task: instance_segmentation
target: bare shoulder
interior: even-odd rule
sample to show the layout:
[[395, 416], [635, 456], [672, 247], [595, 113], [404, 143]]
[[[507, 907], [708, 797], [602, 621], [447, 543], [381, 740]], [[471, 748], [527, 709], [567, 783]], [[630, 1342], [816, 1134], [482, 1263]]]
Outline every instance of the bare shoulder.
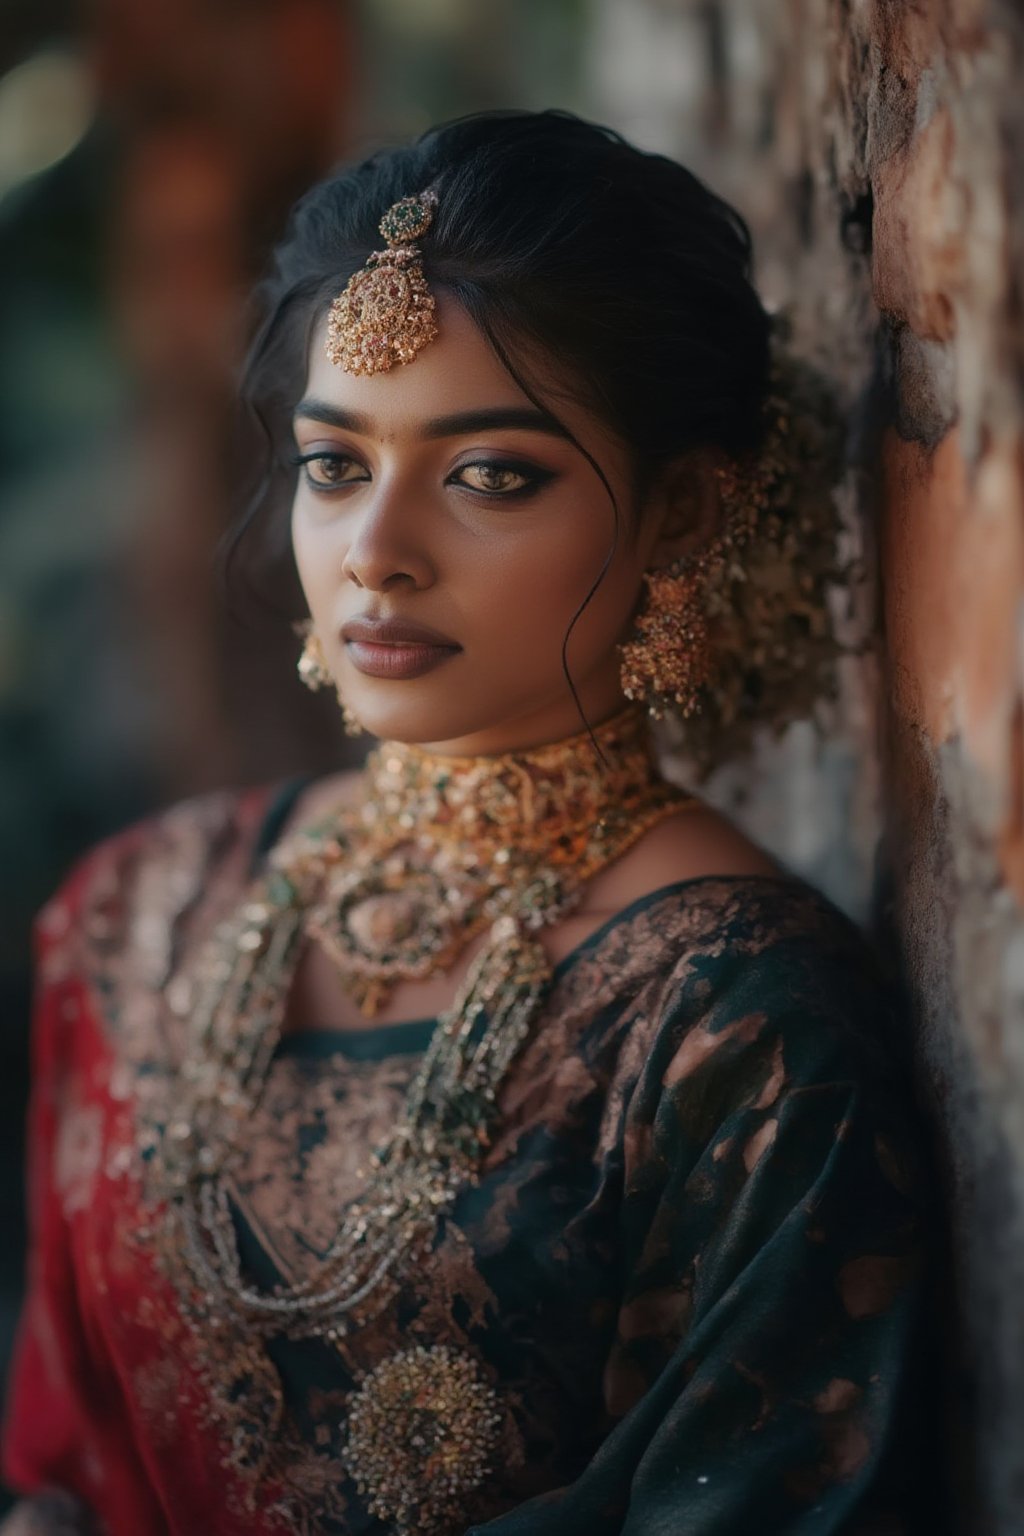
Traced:
[[783, 868], [724, 814], [698, 797], [651, 829], [619, 859], [591, 881], [588, 906], [614, 911], [660, 887], [684, 880], [717, 876], [783, 876]]
[[709, 875], [777, 874], [782, 872], [779, 865], [764, 849], [745, 834], [725, 813], [696, 797], [677, 814], [654, 828], [636, 846], [636, 856], [673, 873], [673, 878], [680, 879]]

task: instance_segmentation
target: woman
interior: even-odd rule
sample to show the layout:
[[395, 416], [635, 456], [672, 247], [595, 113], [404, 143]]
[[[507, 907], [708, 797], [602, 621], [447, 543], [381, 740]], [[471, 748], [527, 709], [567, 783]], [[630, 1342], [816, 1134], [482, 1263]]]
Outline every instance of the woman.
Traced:
[[363, 771], [190, 801], [92, 851], [42, 915], [32, 1140], [34, 1249], [5, 1439], [6, 1476], [25, 1496], [10, 1529], [196, 1533], [477, 1533], [528, 1536], [897, 1531], [912, 1458], [901, 1417], [915, 1380], [922, 1206], [909, 1099], [890, 1052], [896, 1017], [863, 938], [827, 901], [656, 769], [642, 707], [693, 712], [712, 663], [698, 595], [714, 559], [738, 559], [762, 501], [770, 324], [749, 282], [749, 241], [741, 219], [679, 167], [562, 113], [483, 116], [444, 127], [314, 188], [295, 213], [249, 370], [248, 393], [269, 434], [270, 470], [253, 518], [291, 504], [290, 545], [309, 616], [300, 670], [308, 684], [335, 686], [348, 719], [382, 740]]

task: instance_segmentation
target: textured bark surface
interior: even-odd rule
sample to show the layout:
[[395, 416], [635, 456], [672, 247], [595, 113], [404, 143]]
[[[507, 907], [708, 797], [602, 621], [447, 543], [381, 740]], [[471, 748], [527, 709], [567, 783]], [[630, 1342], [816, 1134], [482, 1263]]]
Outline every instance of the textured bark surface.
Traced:
[[852, 529], [876, 564], [876, 590], [860, 597], [880, 636], [879, 666], [852, 668], [834, 741], [803, 756], [821, 818], [808, 844], [806, 798], [792, 795], [793, 745], [785, 743], [721, 786], [757, 833], [818, 878], [852, 911], [870, 909], [899, 948], [912, 1000], [920, 1076], [947, 1181], [952, 1259], [948, 1291], [950, 1451], [958, 1529], [971, 1536], [1016, 1536], [1024, 1527], [1024, 743], [1024, 510], [1022, 277], [1024, 265], [1024, 119], [1024, 23], [1015, 7], [990, 0], [604, 0], [592, 44], [593, 108], [645, 143], [677, 155], [743, 210], [756, 236], [759, 287], [770, 304], [794, 305], [801, 348], [833, 374], [850, 409], [848, 496]]

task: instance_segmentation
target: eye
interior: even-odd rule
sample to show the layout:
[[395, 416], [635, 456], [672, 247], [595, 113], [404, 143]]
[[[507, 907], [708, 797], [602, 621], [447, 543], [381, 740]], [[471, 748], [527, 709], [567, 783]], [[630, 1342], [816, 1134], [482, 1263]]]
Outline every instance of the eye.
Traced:
[[482, 460], [463, 465], [451, 475], [451, 482], [482, 495], [504, 499], [530, 495], [553, 477], [551, 472], [541, 470], [535, 466], [498, 460], [492, 461]]
[[350, 457], [342, 454], [320, 451], [311, 453], [294, 455], [291, 460], [292, 464], [303, 468], [305, 480], [312, 488], [329, 490], [345, 484], [357, 483], [369, 478], [362, 465]]

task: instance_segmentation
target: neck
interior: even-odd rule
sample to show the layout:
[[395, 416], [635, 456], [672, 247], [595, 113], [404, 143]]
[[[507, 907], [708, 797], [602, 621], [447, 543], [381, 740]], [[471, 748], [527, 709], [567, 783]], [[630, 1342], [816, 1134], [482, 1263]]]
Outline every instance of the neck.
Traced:
[[589, 731], [534, 747], [496, 754], [448, 755], [423, 746], [384, 742], [368, 758], [365, 780], [365, 801], [383, 821], [391, 820], [392, 835], [401, 840], [414, 831], [420, 838], [467, 841], [481, 847], [509, 845], [503, 860], [515, 862], [517, 836], [549, 838], [556, 858], [565, 833], [565, 853], [571, 858], [577, 832], [595, 828], [621, 805], [661, 783], [643, 710], [629, 705]]
[[650, 740], [645, 713], [639, 706], [619, 701], [615, 710], [587, 727], [566, 735], [540, 738], [501, 748], [472, 750], [472, 738], [467, 738], [465, 744], [459, 742], [422, 744], [384, 741], [379, 744], [375, 755], [383, 753], [406, 755], [423, 763], [436, 765], [440, 771], [474, 767], [485, 771], [488, 764], [497, 766], [506, 761], [541, 762], [548, 758], [568, 754], [592, 761], [595, 771], [599, 770], [607, 750], [618, 753], [625, 743], [631, 751], [640, 748], [646, 753], [650, 751]]
[[415, 743], [424, 751], [438, 757], [463, 758], [483, 758], [519, 754], [561, 742], [588, 737], [587, 724], [594, 731], [622, 714], [628, 706], [615, 677], [610, 685], [597, 687], [588, 679], [580, 683], [581, 708], [577, 708], [573, 700], [562, 693], [548, 705], [509, 717], [505, 714], [494, 722], [461, 736]]
[[399, 978], [416, 979], [446, 971], [474, 935], [500, 920], [525, 933], [550, 925], [575, 906], [586, 881], [688, 798], [659, 774], [644, 712], [633, 705], [584, 733], [542, 745], [494, 755], [449, 756], [421, 746], [385, 741], [369, 756], [359, 801], [346, 803], [323, 825], [301, 830], [272, 857], [281, 894], [268, 887], [267, 901], [286, 901], [306, 913], [303, 927], [335, 960], [364, 1013], [372, 1014]]

